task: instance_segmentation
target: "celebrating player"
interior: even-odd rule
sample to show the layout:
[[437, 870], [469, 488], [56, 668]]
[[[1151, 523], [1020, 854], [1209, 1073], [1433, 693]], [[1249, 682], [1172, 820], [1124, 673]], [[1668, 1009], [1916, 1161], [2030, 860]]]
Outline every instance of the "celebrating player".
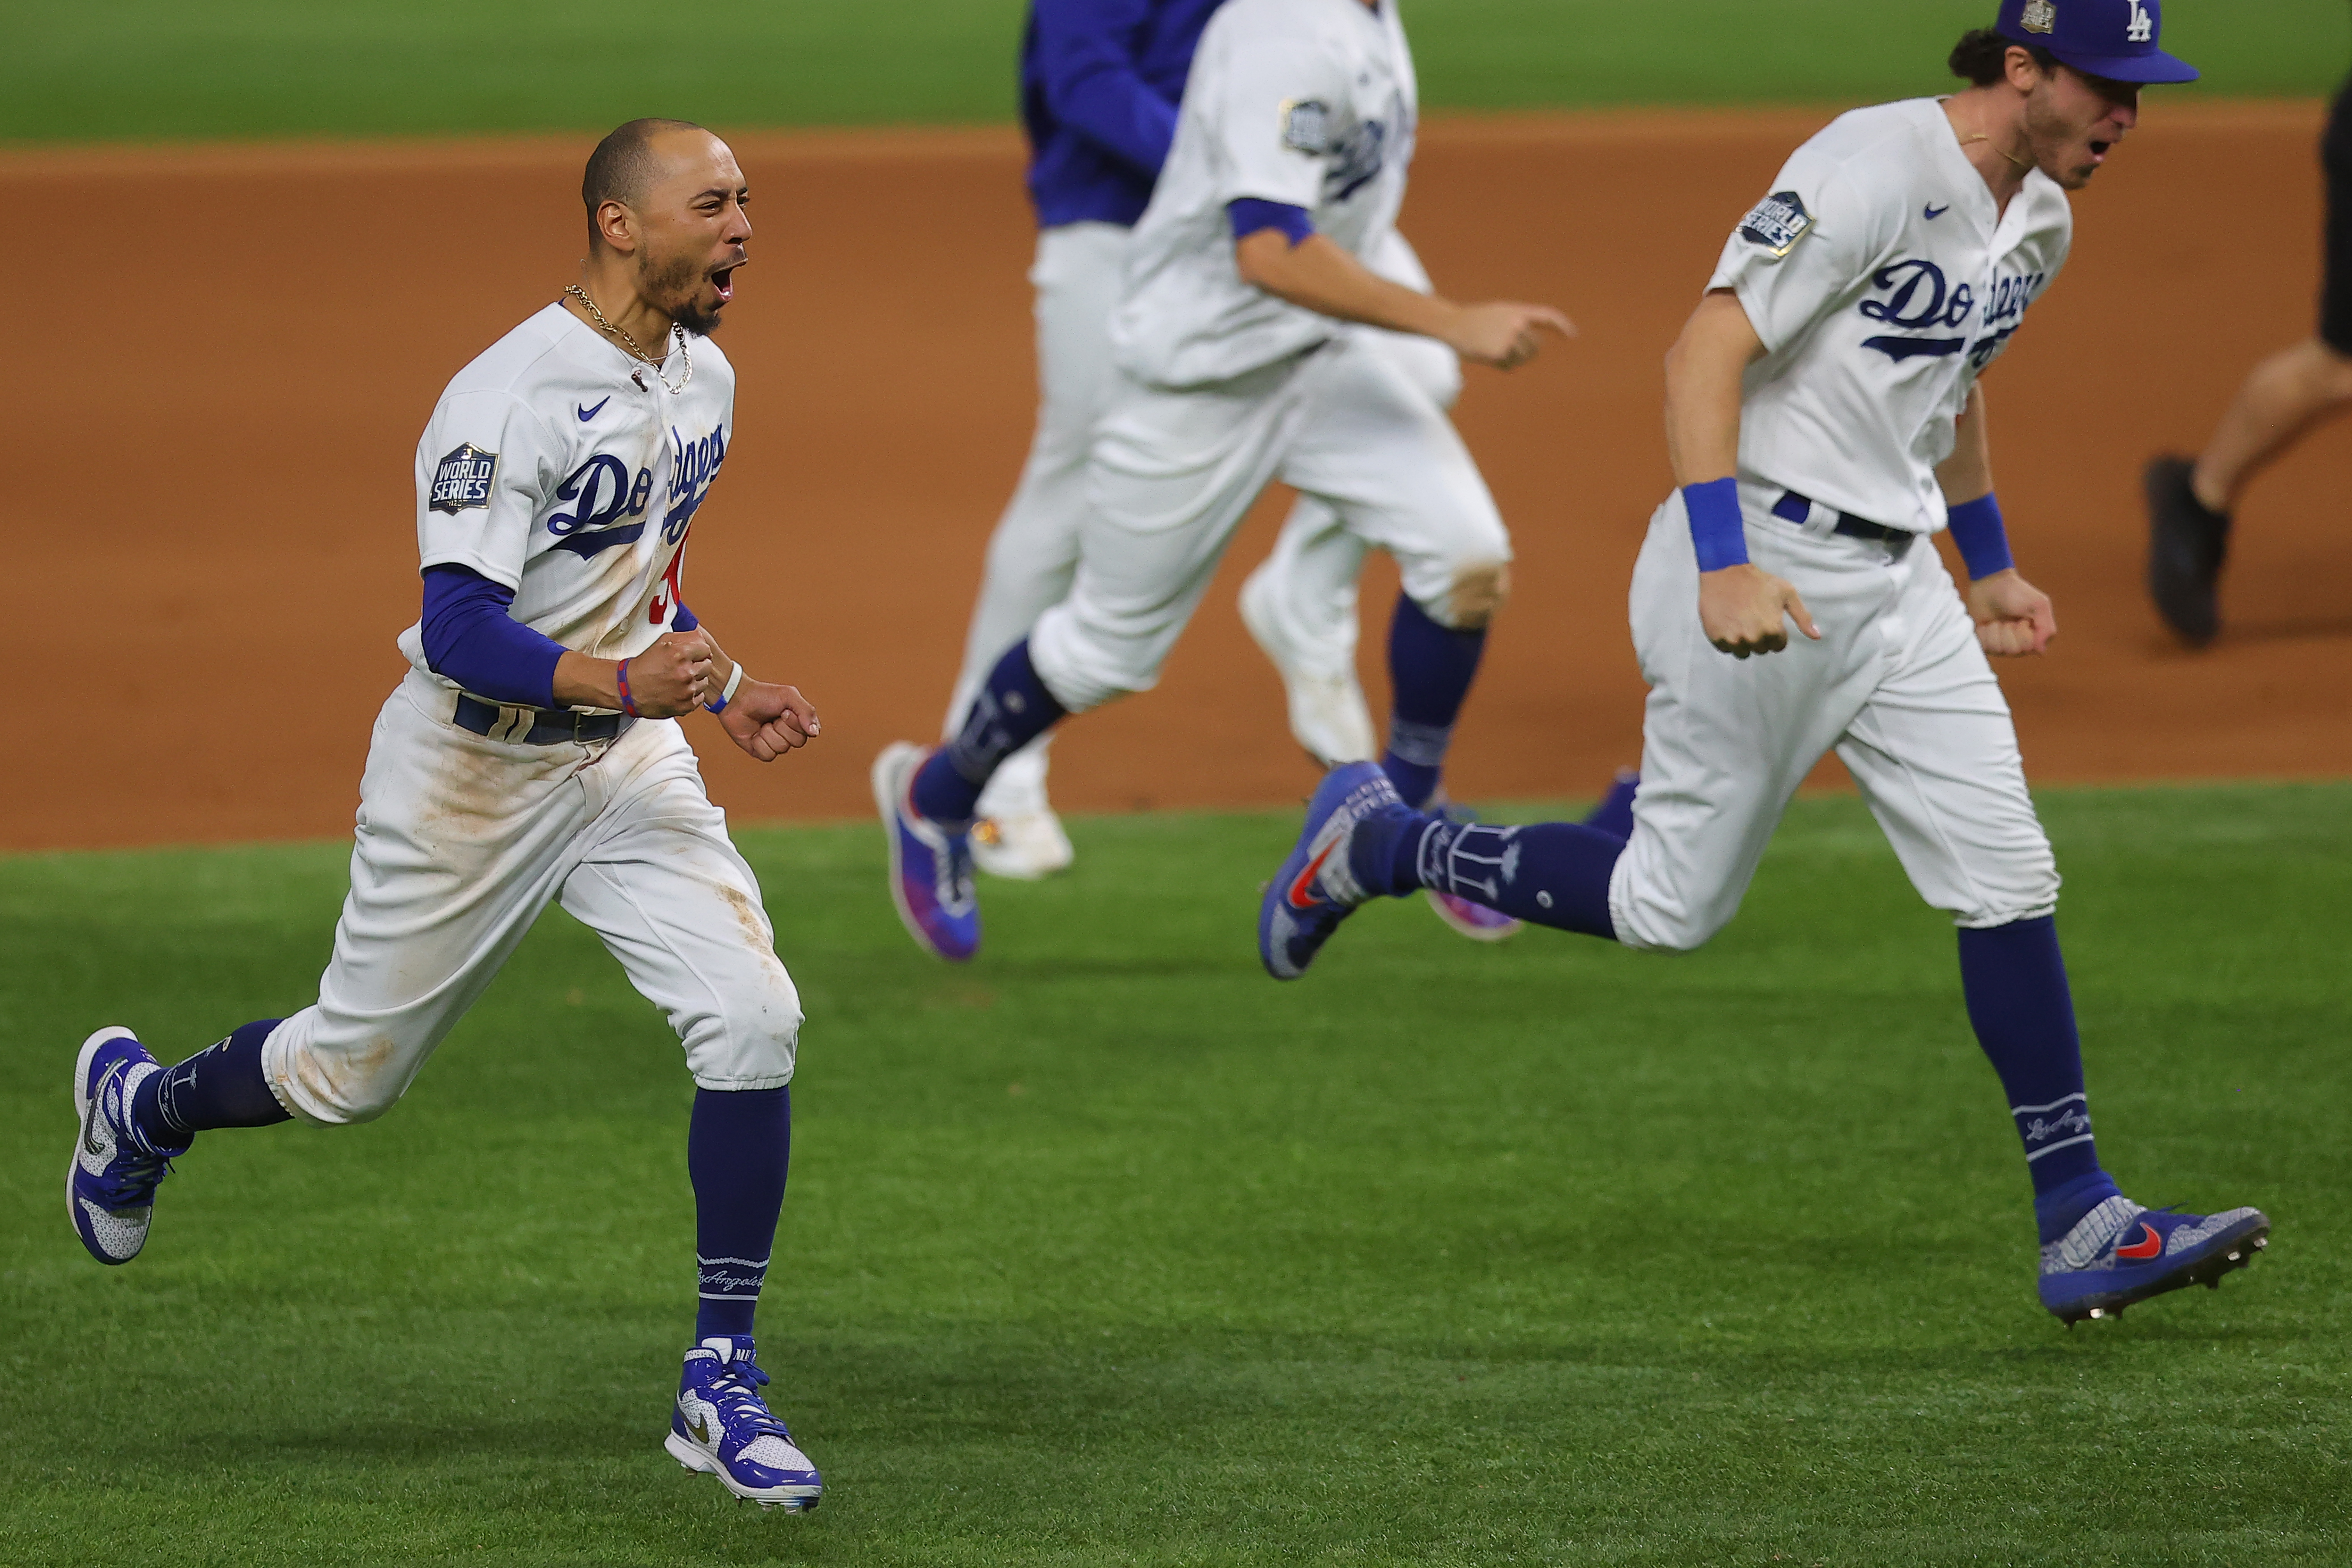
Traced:
[[2324, 280], [2317, 333], [2267, 357], [2250, 373], [2205, 447], [2194, 460], [2173, 456], [2157, 458], [2145, 469], [2144, 489], [2151, 529], [2147, 578], [2153, 603], [2168, 626], [2189, 647], [2204, 647], [2219, 634], [2218, 581], [2226, 559], [2234, 508], [2249, 483], [2312, 430], [2352, 405], [2352, 81], [2347, 81], [2335, 100], [2320, 146], [2327, 182]]
[[81, 1047], [73, 1081], [80, 1128], [67, 1194], [78, 1235], [100, 1262], [127, 1263], [146, 1242], [156, 1185], [202, 1131], [300, 1120], [327, 1127], [369, 1121], [390, 1108], [551, 900], [598, 932], [637, 989], [669, 1016], [698, 1088], [687, 1154], [697, 1202], [700, 1306], [666, 1439], [673, 1457], [764, 1506], [814, 1508], [822, 1480], [764, 1403], [751, 1330], [786, 1183], [799, 996], [775, 952], [757, 884], [709, 800], [677, 718], [707, 707], [737, 746], [764, 763], [806, 744], [820, 724], [796, 689], [751, 680], [680, 601], [683, 549], [731, 437], [735, 373], [711, 342], [751, 238], [744, 179], [725, 142], [686, 121], [642, 119], [615, 129], [593, 153], [583, 183], [590, 243], [580, 282], [491, 346], [448, 384], [425, 428], [415, 464], [424, 612], [400, 640], [413, 668], [377, 717], [362, 790], [351, 884], [317, 1003], [286, 1018], [257, 1021], [168, 1069], [126, 1027], [101, 1028]]
[[[1968, 1012], [2009, 1097], [2036, 1194], [2042, 1303], [2069, 1323], [2242, 1266], [2265, 1241], [2268, 1220], [2250, 1207], [2208, 1216], [2147, 1210], [2123, 1196], [2095, 1154], [2074, 1017], [2053, 919], [2059, 878], [2026, 787], [2010, 712], [1986, 657], [2040, 654], [2056, 632], [2050, 601], [2015, 571], [1992, 486], [1984, 394], [1977, 384], [2066, 259], [2070, 204], [2135, 123], [2141, 83], [2193, 80], [2195, 71], [2159, 49], [2157, 0], [2004, 0], [1995, 29], [1969, 33], [1950, 59], [1967, 91], [1848, 112], [1801, 148], [1732, 237], [1668, 362], [1667, 434], [1679, 489], [1654, 515], [1631, 590], [1633, 642], [1651, 691], [1630, 840], [1580, 825], [1470, 826], [1410, 809], [1375, 767], [1336, 769], [1311, 802], [1304, 833], [1261, 904], [1260, 952], [1276, 978], [1298, 976], [1348, 913], [1370, 897], [1440, 886], [1527, 920], [1651, 950], [1695, 949], [1731, 919], [1791, 794], [1831, 748], [1853, 775], [1921, 896], [1955, 916]], [[1971, 575], [1964, 601], [1924, 536], [1948, 525]]]
[[[1034, 268], [1040, 408], [1030, 455], [1016, 490], [993, 533], [943, 737], [953, 740], [992, 666], [1071, 585], [1078, 558], [1090, 434], [1117, 385], [1110, 331], [1130, 229], [1146, 206], [1177, 128], [1177, 105], [1202, 28], [1221, 0], [1035, 0], [1024, 43], [1023, 117], [1032, 148], [1028, 181], [1040, 227]], [[1355, 671], [1359, 578], [1368, 547], [1327, 500], [1301, 493], [1269, 557], [1246, 580], [1240, 603], [1245, 626], [1283, 677], [1292, 734], [1325, 767], [1379, 754], [1371, 720]], [[978, 799], [970, 846], [979, 870], [1030, 879], [1067, 868], [1074, 850], [1046, 795], [1048, 731], [999, 765]], [[1365, 344], [1381, 349], [1444, 410], [1461, 389], [1459, 360], [1437, 339], [1364, 329]], [[1381, 276], [1427, 294], [1433, 288], [1411, 246], [1391, 227], [1365, 247], [1365, 266]], [[1433, 892], [1428, 897], [1442, 919], [1480, 941], [1510, 936], [1519, 924], [1475, 904]], [[1422, 715], [1402, 711], [1405, 749]], [[1396, 629], [1411, 638], [1416, 618], [1403, 616]]]
[[1090, 447], [1086, 510], [1066, 594], [1005, 650], [974, 627], [974, 654], [996, 653], [950, 743], [930, 752], [903, 742], [884, 752], [872, 773], [877, 805], [891, 834], [893, 901], [919, 943], [953, 961], [977, 951], [981, 925], [970, 879], [970, 827], [992, 775], [1064, 716], [1152, 686], [1244, 513], [1268, 480], [1280, 476], [1358, 540], [1390, 550], [1404, 581], [1389, 647], [1398, 704], [1388, 760], [1408, 798], [1423, 803], [1435, 792], [1451, 729], [1475, 672], [1486, 624], [1506, 594], [1509, 541], [1491, 498], [1432, 386], [1368, 327], [1433, 340], [1467, 358], [1509, 369], [1535, 354], [1540, 332], [1570, 330], [1557, 310], [1514, 303], [1461, 306], [1379, 276], [1366, 262], [1390, 242], [1412, 146], [1416, 94], [1396, 10], [1367, 0], [1232, 0], [1204, 26], [1164, 169], [1127, 247], [1123, 296], [1110, 328], [1118, 376]]

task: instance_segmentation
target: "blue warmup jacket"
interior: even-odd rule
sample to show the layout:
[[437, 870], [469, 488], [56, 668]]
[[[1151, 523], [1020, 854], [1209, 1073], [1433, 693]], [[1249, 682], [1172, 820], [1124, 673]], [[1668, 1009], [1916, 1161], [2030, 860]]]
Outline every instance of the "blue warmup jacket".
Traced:
[[1022, 113], [1033, 152], [1027, 181], [1041, 227], [1090, 220], [1130, 226], [1141, 216], [1173, 139], [1177, 108], [1201, 31], [1222, 0], [1034, 0], [1021, 54]]

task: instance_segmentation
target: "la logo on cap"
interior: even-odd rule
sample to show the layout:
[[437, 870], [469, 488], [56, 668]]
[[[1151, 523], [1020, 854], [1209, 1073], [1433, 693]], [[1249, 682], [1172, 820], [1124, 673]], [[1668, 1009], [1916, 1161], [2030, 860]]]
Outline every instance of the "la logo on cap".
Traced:
[[[2021, 17], [2021, 25], [2026, 31], [2042, 34], [2053, 33], [2056, 21], [2056, 8], [2051, 0], [2028, 0]], [[2135, 0], [2136, 26], [2145, 26], [2145, 16]]]
[[2126, 35], [2127, 41], [2140, 43], [2149, 42], [2153, 35], [2153, 19], [2140, 0], [2130, 0], [2131, 20]]

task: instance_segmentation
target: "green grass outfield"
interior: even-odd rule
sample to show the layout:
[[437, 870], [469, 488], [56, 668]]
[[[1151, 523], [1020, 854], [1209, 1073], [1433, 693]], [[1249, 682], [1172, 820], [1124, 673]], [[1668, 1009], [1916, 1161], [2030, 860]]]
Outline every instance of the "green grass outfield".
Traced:
[[881, 892], [878, 833], [853, 826], [745, 833], [808, 1008], [793, 1180], [762, 1331], [780, 1399], [831, 1483], [810, 1518], [740, 1509], [659, 1450], [692, 1288], [685, 1079], [667, 1029], [577, 925], [551, 915], [392, 1115], [364, 1128], [210, 1134], [167, 1185], [150, 1255], [118, 1271], [83, 1258], [61, 1210], [70, 1052], [89, 1026], [132, 1020], [171, 1055], [310, 994], [342, 889], [342, 847], [0, 858], [0, 1563], [1106, 1564], [2343, 1563], [2352, 1446], [2352, 1166], [2347, 1163], [2352, 784], [2053, 793], [2044, 804], [2070, 879], [2065, 920], [2107, 1159], [2143, 1202], [2262, 1204], [2280, 1229], [2252, 1271], [2068, 1333], [2034, 1304], [2025, 1177], [1995, 1083], [1965, 1027], [1948, 926], [1919, 907], [1853, 800], [1801, 801], [1738, 921], [1704, 953], [1665, 960], [1538, 931], [1496, 950], [1461, 942], [1412, 904], [1368, 910], [1303, 984], [1264, 980], [1249, 942], [1256, 889], [1291, 830], [1285, 815], [1086, 819], [1077, 873], [1044, 887], [987, 886], [992, 949], [965, 972], [923, 960], [898, 931]]
[[[0, 142], [601, 130], [638, 113], [677, 114], [724, 127], [1009, 121], [1024, 0], [719, 0], [666, 9], [614, 0], [0, 0]], [[1486, 110], [1629, 103], [1832, 102], [1874, 100], [1948, 88], [1940, 62], [1960, 30], [1990, 20], [1994, 0], [1408, 0], [1426, 101], [1434, 109]], [[2167, 43], [2209, 73], [2198, 94], [2312, 95], [2329, 89], [2352, 56], [2352, 19], [2343, 0], [2173, 0]]]

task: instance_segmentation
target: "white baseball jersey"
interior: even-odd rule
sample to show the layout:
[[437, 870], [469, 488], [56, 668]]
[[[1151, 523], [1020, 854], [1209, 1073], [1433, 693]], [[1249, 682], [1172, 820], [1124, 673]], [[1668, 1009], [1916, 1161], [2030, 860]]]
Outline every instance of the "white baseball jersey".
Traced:
[[1412, 66], [1393, 0], [1373, 10], [1358, 0], [1230, 0], [1207, 23], [1194, 57], [1170, 156], [1130, 243], [1121, 308], [1113, 321], [1113, 343], [1121, 368], [1145, 383], [1176, 388], [1225, 381], [1296, 355], [1341, 331], [1342, 324], [1244, 283], [1235, 262], [1227, 204], [1253, 198], [1307, 209], [1318, 231], [1359, 257], [1396, 221], [1412, 148], [1418, 100]]
[[[692, 376], [680, 395], [667, 393], [656, 375], [558, 303], [536, 312], [458, 373], [437, 403], [418, 447], [415, 470], [421, 566], [455, 563], [516, 590], [512, 616], [567, 648], [611, 660], [642, 654], [670, 625], [679, 603], [682, 554], [691, 522], [723, 460], [731, 428], [735, 374], [728, 360], [707, 337], [689, 340]], [[404, 655], [429, 676], [418, 625], [399, 638]], [[675, 383], [685, 371], [675, 350], [663, 368]]]
[[1739, 450], [1740, 476], [1890, 527], [1931, 533], [1946, 525], [1946, 505], [1933, 471], [1953, 450], [1954, 426], [1977, 375], [2001, 353], [2030, 306], [2061, 269], [2072, 240], [2071, 206], [2059, 184], [2034, 170], [2002, 214], [1936, 99], [1919, 99], [1860, 109], [1839, 117], [1790, 156], [1773, 189], [1729, 237], [1708, 288], [1734, 289], [1769, 353], [1748, 371]]

